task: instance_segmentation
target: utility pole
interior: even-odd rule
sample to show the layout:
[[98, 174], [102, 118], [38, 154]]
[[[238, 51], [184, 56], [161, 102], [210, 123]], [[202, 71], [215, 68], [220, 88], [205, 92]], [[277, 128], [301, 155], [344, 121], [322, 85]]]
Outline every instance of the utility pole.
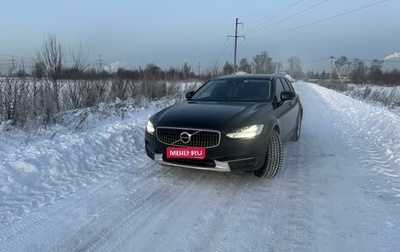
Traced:
[[333, 76], [332, 77], [333, 67], [333, 60], [336, 58], [332, 56], [329, 58], [331, 59], [331, 63], [330, 72], [329, 80], [330, 86], [332, 84], [332, 80]]
[[97, 61], [96, 59], [96, 64], [98, 68], [98, 71], [101, 72], [103, 67], [105, 64], [104, 65], [104, 60], [102, 60], [100, 53]]
[[243, 23], [240, 23], [238, 22], [238, 18], [236, 18], [235, 31], [235, 35], [233, 36], [227, 36], [230, 37], [234, 37], [235, 41], [234, 52], [234, 63], [233, 65], [234, 69], [234, 73], [236, 72], [237, 68], [236, 64], [237, 52], [237, 39], [240, 37], [246, 38], [244, 37], [246, 36], [239, 36], [237, 35], [238, 25], [241, 24], [243, 27]]
[[201, 64], [202, 63], [198, 62], [198, 77], [200, 77]]
[[339, 78], [339, 80], [340, 80], [342, 84], [344, 84], [343, 80], [339, 71], [337, 67], [335, 62], [333, 62], [333, 66]]

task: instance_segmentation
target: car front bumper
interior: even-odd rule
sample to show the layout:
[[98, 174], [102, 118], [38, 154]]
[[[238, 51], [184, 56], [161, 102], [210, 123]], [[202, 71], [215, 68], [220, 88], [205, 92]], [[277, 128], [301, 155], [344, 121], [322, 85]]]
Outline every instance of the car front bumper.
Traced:
[[222, 137], [220, 144], [216, 147], [206, 149], [206, 158], [202, 160], [194, 159], [168, 159], [165, 154], [168, 146], [158, 141], [155, 136], [146, 132], [145, 139], [145, 146], [147, 155], [156, 162], [162, 165], [167, 166], [216, 171], [223, 172], [234, 172], [253, 171], [262, 167], [265, 161], [267, 144], [266, 137], [261, 136], [251, 139], [231, 139], [226, 137]]

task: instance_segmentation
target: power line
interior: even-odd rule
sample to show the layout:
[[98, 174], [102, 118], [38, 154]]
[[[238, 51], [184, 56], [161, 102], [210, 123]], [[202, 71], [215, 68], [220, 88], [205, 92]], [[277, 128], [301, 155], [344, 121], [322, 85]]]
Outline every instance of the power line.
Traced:
[[274, 22], [266, 26], [251, 30], [250, 31], [246, 33], [246, 35], [258, 32], [272, 26], [287, 20], [298, 15], [303, 13], [316, 7], [328, 1], [329, 0], [323, 0], [313, 5], [295, 13], [287, 17]]
[[327, 57], [325, 58], [317, 59], [304, 62], [301, 63], [306, 64], [307, 64], [319, 62], [326, 61], [330, 59], [331, 58]]
[[[251, 27], [252, 25], [257, 23], [261, 21], [262, 21], [261, 23], [257, 25], [248, 32], [250, 32], [254, 30], [271, 20], [275, 17], [289, 10], [298, 4], [304, 1], [305, 0], [300, 0], [291, 5], [275, 12], [266, 17], [254, 22], [248, 23], [247, 26]], [[265, 19], [267, 20], [262, 20]]]
[[273, 33], [258, 37], [256, 37], [249, 40], [253, 40], [267, 37], [284, 33], [296, 30], [303, 28], [320, 23], [336, 18], [355, 12], [380, 4], [389, 0], [383, 0], [381, 1], [375, 2], [371, 4], [355, 9], [338, 14], [322, 19], [309, 23], [299, 26], [289, 29], [278, 32]]
[[4, 74], [5, 72], [10, 73], [14, 72], [18, 69], [24, 71], [26, 71], [26, 66], [28, 66], [28, 70], [31, 65], [33, 65], [34, 59], [29, 57], [23, 57], [15, 55], [0, 53], [0, 73]]
[[215, 58], [216, 61], [219, 61], [220, 58], [227, 50], [232, 44], [234, 42], [230, 41], [226, 41], [226, 43], [222, 46], [220, 48], [217, 54], [216, 54], [217, 56]]
[[8, 54], [4, 54], [0, 53], [0, 56], [6, 57], [10, 57], [22, 59], [35, 60], [35, 58], [29, 57], [24, 57], [13, 55]]

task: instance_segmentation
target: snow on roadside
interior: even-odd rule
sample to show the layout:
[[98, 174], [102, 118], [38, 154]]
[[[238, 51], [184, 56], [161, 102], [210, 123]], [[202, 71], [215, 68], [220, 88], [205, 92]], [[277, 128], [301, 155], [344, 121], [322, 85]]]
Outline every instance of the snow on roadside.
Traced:
[[398, 106], [400, 105], [400, 87], [390, 87], [371, 85], [359, 85], [349, 84], [350, 90], [345, 92], [347, 94], [355, 98], [365, 101], [379, 103], [389, 108], [395, 112], [400, 115], [400, 110]]
[[[349, 132], [341, 132], [344, 137], [350, 135], [354, 136], [348, 140], [348, 144], [358, 151], [365, 153], [369, 153], [369, 157], [362, 156], [359, 161], [361, 165], [376, 172], [382, 174], [384, 179], [383, 183], [389, 183], [395, 197], [400, 197], [400, 119], [399, 115], [379, 104], [369, 103], [360, 100], [358, 101], [352, 98], [317, 85], [311, 85], [332, 107], [342, 118], [337, 118], [338, 121], [348, 122], [349, 128]], [[342, 128], [338, 128], [337, 131], [342, 131]], [[359, 141], [353, 140], [358, 138]]]
[[63, 115], [62, 124], [52, 126], [47, 130], [36, 136], [31, 136], [3, 123], [0, 134], [0, 225], [7, 225], [15, 219], [23, 215], [63, 197], [73, 192], [80, 187], [89, 185], [104, 175], [124, 168], [113, 164], [124, 158], [132, 159], [132, 163], [140, 161], [133, 158], [136, 153], [143, 151], [143, 140], [144, 126], [148, 118], [156, 111], [162, 107], [175, 101], [165, 101], [153, 102], [144, 108], [138, 108], [124, 104], [114, 104], [113, 108], [100, 106], [94, 110], [87, 109], [67, 112]]

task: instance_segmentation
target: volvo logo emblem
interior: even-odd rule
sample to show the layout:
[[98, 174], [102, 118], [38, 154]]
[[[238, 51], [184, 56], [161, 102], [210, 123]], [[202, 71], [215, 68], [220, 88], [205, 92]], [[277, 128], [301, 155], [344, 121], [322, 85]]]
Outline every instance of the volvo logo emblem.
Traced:
[[180, 135], [180, 139], [182, 143], [187, 144], [190, 142], [191, 138], [192, 135], [187, 132], [182, 132]]

